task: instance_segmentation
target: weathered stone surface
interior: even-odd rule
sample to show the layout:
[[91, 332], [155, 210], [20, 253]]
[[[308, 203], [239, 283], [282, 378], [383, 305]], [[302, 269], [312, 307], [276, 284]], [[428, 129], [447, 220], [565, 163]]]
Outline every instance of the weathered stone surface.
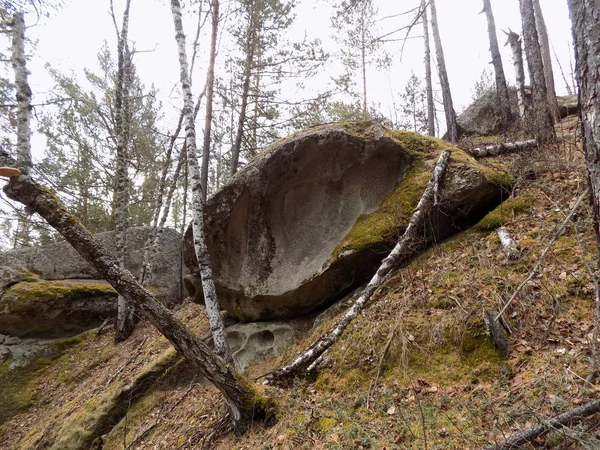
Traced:
[[237, 369], [243, 371], [250, 365], [254, 364], [275, 356], [282, 354], [288, 347], [292, 345], [300, 330], [306, 328], [304, 324], [300, 324], [292, 322], [256, 322], [245, 324], [235, 324], [226, 328], [227, 338]]
[[[341, 125], [337, 124], [300, 133], [275, 144], [264, 152], [207, 202], [205, 226], [220, 305], [241, 321], [274, 320], [303, 316], [333, 302], [370, 277], [409, 219], [429, 178], [431, 168], [441, 149], [450, 146], [445, 142], [407, 132], [393, 132], [376, 125], [363, 124]], [[508, 181], [502, 175], [480, 165], [462, 151], [455, 149], [442, 194], [442, 207], [431, 217], [433, 234], [439, 237], [453, 233], [464, 220], [477, 219], [500, 201], [501, 184]], [[197, 267], [189, 228], [184, 239], [184, 260], [192, 272]], [[193, 275], [184, 280], [186, 287], [196, 301], [202, 302], [201, 285], [197, 276]]]
[[[471, 104], [466, 110], [457, 117], [457, 121], [462, 129], [464, 135], [493, 135], [504, 132], [510, 124], [503, 124], [500, 104], [497, 99], [497, 95], [495, 90], [488, 90]], [[508, 89], [512, 112], [516, 119], [519, 113], [517, 101], [517, 92], [516, 88], [512, 87]]]
[[[13, 250], [0, 254], [0, 274], [7, 267], [17, 270], [27, 270], [46, 280], [85, 279], [95, 279], [99, 277], [94, 268], [77, 254], [75, 250], [65, 241], [54, 244]], [[181, 236], [177, 231], [170, 229], [164, 229], [159, 250], [149, 285], [150, 289], [156, 293], [160, 300], [168, 304], [174, 304], [180, 297]], [[126, 266], [137, 278], [142, 265], [144, 249], [147, 239], [151, 232], [151, 227], [134, 227], [129, 229], [127, 235]], [[106, 248], [114, 248], [114, 231], [94, 235]], [[27, 276], [19, 273], [14, 275], [14, 280], [21, 281]], [[10, 279], [10, 273], [8, 273], [6, 279]]]
[[[462, 135], [469, 136], [476, 135], [480, 136], [491, 135], [495, 135], [506, 131], [511, 124], [503, 124], [501, 118], [500, 105], [497, 99], [495, 90], [488, 90], [471, 104], [465, 111], [458, 116], [457, 121], [462, 130]], [[557, 100], [559, 107], [559, 115], [561, 119], [572, 114], [577, 114], [579, 109], [577, 95], [573, 96], [558, 96]], [[509, 87], [509, 95], [511, 106], [515, 120], [519, 116], [516, 87]], [[526, 93], [526, 103], [530, 103], [530, 93]]]
[[33, 282], [21, 282], [9, 288], [0, 300], [0, 333], [11, 335], [5, 338], [3, 344], [14, 344], [15, 337], [59, 337], [73, 335], [97, 326], [105, 319], [116, 315], [116, 292], [105, 281], [91, 280], [73, 280], [51, 281], [38, 280]]
[[23, 262], [14, 258], [6, 258], [1, 262], [5, 264], [0, 266], [0, 298], [9, 287], [22, 281], [31, 280], [35, 278], [35, 276], [25, 268]]

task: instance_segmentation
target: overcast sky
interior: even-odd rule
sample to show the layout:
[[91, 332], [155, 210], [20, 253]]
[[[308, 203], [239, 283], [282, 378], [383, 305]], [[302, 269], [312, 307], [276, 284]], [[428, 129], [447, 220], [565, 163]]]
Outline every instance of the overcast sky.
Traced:
[[[34, 57], [30, 64], [32, 74], [30, 80], [37, 102], [43, 101], [44, 93], [52, 89], [52, 83], [44, 68], [46, 62], [64, 72], [73, 72], [80, 77], [84, 67], [96, 69], [96, 55], [106, 39], [113, 50], [116, 46], [115, 32], [109, 13], [109, 0], [66, 0], [64, 8], [28, 29], [28, 35], [38, 41]], [[482, 0], [436, 0], [438, 16], [454, 102], [458, 111], [470, 104], [472, 88], [485, 68], [491, 68], [485, 16], [480, 13]], [[153, 83], [160, 90], [167, 117], [174, 121], [181, 101], [174, 87], [178, 81], [178, 65], [169, 0], [132, 0], [129, 38], [135, 43], [136, 50], [149, 50], [137, 55], [135, 61], [142, 80], [148, 85]], [[422, 38], [407, 41], [402, 58], [400, 52], [401, 42], [391, 42], [386, 46], [393, 59], [393, 65], [389, 71], [369, 70], [369, 98], [379, 104], [382, 112], [389, 115], [392, 108], [392, 98], [401, 93], [412, 70], [421, 78], [423, 74]], [[310, 38], [321, 38], [327, 51], [336, 51], [330, 24], [331, 0], [300, 0], [296, 11], [297, 19], [293, 30], [287, 37], [299, 39], [305, 34]], [[566, 0], [541, 0], [551, 42], [570, 81], [570, 25]], [[514, 82], [512, 62], [508, 47], [504, 47], [505, 38], [501, 30], [521, 31], [518, 0], [492, 0], [504, 65], [509, 81]], [[381, 17], [406, 11], [418, 5], [419, 0], [375, 0]], [[383, 32], [407, 24], [410, 15], [381, 21]], [[567, 93], [563, 79], [554, 60], [556, 87], [559, 94]], [[206, 52], [200, 56], [197, 73], [200, 78], [205, 71]], [[194, 23], [188, 20], [185, 24], [189, 42], [194, 32]], [[124, 0], [114, 0], [119, 18], [124, 4]], [[227, 43], [222, 41], [218, 58], [224, 59]], [[324, 71], [334, 71], [338, 68], [333, 61]], [[421, 27], [417, 26], [412, 36], [421, 36]], [[228, 2], [222, 1], [221, 11], [227, 11]], [[29, 25], [36, 17], [27, 17]], [[195, 85], [202, 85], [202, 80], [198, 78]], [[315, 81], [315, 90], [321, 82]]]

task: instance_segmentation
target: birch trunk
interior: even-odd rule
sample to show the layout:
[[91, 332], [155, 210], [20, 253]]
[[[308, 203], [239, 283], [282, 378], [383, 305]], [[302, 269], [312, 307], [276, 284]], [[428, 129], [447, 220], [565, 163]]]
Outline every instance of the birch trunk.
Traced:
[[519, 251], [515, 242], [508, 231], [505, 227], [501, 227], [497, 229], [497, 234], [499, 238], [503, 252], [508, 259], [517, 259], [519, 255]]
[[442, 93], [446, 122], [448, 140], [453, 143], [458, 141], [459, 137], [459, 132], [456, 115], [453, 104], [443, 50], [441, 38], [438, 25], [437, 14], [434, 0], [430, 0], [431, 18], [431, 23], [433, 34], [438, 67], [438, 70]]
[[[600, 256], [600, 55], [597, 51], [600, 47], [600, 29], [597, 24], [600, 16], [600, 3], [596, 0], [568, 0], [572, 24], [575, 50], [577, 82], [579, 87], [580, 118], [582, 125], [582, 136], [591, 196], [594, 213], [594, 225], [598, 250]], [[596, 351], [593, 351], [592, 371], [591, 378], [596, 378], [598, 374], [596, 364], [595, 356]], [[597, 346], [597, 333], [598, 323], [595, 324], [592, 346]], [[596, 321], [598, 316], [598, 296], [596, 296]], [[597, 289], [600, 281], [596, 280]], [[597, 263], [600, 267], [600, 257]]]
[[502, 154], [527, 150], [537, 147], [538, 143], [535, 139], [510, 143], [504, 143], [490, 146], [474, 148], [466, 151], [476, 158], [495, 156]]
[[[30, 146], [30, 120], [31, 100], [32, 94], [27, 80], [28, 72], [26, 65], [24, 38], [25, 40], [25, 28], [24, 17], [22, 13], [15, 13], [13, 17], [12, 64], [15, 75], [15, 80], [17, 107], [17, 167], [23, 175], [28, 175], [32, 166], [32, 162]], [[5, 167], [8, 164], [0, 164]]]
[[532, 0], [519, 0], [522, 22], [524, 43], [532, 89], [532, 93], [533, 107], [531, 111], [531, 120], [535, 137], [540, 143], [555, 140], [555, 134], [551, 112], [548, 103], [548, 97], [544, 72], [544, 68], [535, 19]]
[[[216, 386], [225, 397], [235, 429], [240, 433], [244, 432], [257, 420], [271, 422], [275, 420], [275, 407], [271, 400], [263, 396], [249, 380], [232, 370], [230, 365], [214, 354], [201, 339], [190, 332], [168, 309], [155, 299], [153, 295], [139, 284], [129, 271], [122, 269], [117, 259], [100, 245], [81, 224], [48, 189], [32, 181], [28, 174], [14, 175], [3, 189], [9, 198], [20, 202], [30, 210], [39, 214], [72, 245], [75, 250], [98, 271], [101, 276], [106, 280], [135, 307], [141, 311], [148, 319], [172, 344], [181, 355], [198, 368], [205, 377]], [[30, 102], [31, 92], [27, 83], [24, 53], [24, 22], [22, 14], [16, 14], [13, 19], [14, 23], [13, 38], [13, 64], [15, 68], [17, 99], [19, 113], [25, 116], [30, 114]], [[24, 137], [18, 144], [18, 158], [16, 163], [5, 151], [0, 149], [0, 165], [12, 167], [16, 165], [21, 166], [25, 172], [32, 167], [29, 138], [29, 119], [18, 123], [18, 135]]]
[[443, 151], [440, 156], [433, 170], [432, 175], [419, 202], [416, 207], [404, 233], [388, 256], [383, 260], [377, 271], [359, 297], [350, 309], [342, 318], [336, 327], [328, 334], [321, 337], [296, 359], [290, 364], [270, 374], [264, 383], [278, 382], [291, 378], [312, 365], [326, 351], [336, 342], [346, 328], [361, 312], [375, 291], [381, 284], [385, 277], [395, 265], [412, 252], [412, 245], [417, 237], [417, 233], [437, 202], [438, 187], [446, 169], [450, 156], [450, 151]]
[[516, 33], [510, 30], [507, 34], [507, 45], [510, 45], [512, 53], [517, 89], [517, 95], [519, 112], [521, 120], [525, 118], [525, 77], [523, 59], [522, 44], [520, 36]]
[[548, 103], [550, 109], [555, 122], [559, 119], [559, 110], [555, 88], [555, 83], [550, 50], [550, 45], [546, 26], [539, 0], [532, 0], [536, 27], [538, 34], [544, 70], [544, 75], [546, 84]]
[[213, 108], [214, 83], [215, 71], [216, 49], [218, 36], [219, 14], [219, 0], [211, 0], [212, 12], [211, 41], [209, 63], [207, 74], [206, 102], [204, 132], [201, 174], [201, 181], [203, 189], [202, 193], [203, 201], [206, 201], [208, 190], [208, 178], [210, 154]]
[[367, 108], [367, 85], [366, 62], [366, 44], [365, 27], [363, 21], [363, 15], [360, 16], [361, 24], [361, 58], [362, 78], [363, 96], [362, 100], [363, 120], [368, 120], [369, 116]]
[[[125, 260], [126, 240], [128, 224], [129, 198], [129, 189], [127, 151], [130, 135], [129, 108], [129, 89], [131, 77], [130, 56], [127, 47], [130, 4], [130, 0], [127, 0], [123, 16], [122, 27], [118, 37], [118, 55], [117, 78], [115, 89], [115, 122], [116, 154], [115, 225], [115, 250], [121, 269], [125, 269]], [[126, 340], [131, 334], [134, 328], [134, 313], [124, 296], [118, 295], [117, 319], [115, 341], [120, 342]]]
[[421, 1], [422, 18], [424, 41], [424, 56], [425, 70], [426, 90], [427, 112], [427, 127], [429, 136], [435, 136], [435, 109], [433, 95], [431, 64], [431, 55], [429, 37], [429, 30], [426, 0]]
[[510, 104], [509, 93], [504, 71], [496, 33], [495, 22], [491, 5], [490, 0], [483, 0], [483, 11], [486, 15], [488, 26], [488, 33], [490, 45], [490, 50], [495, 74], [496, 90], [501, 110], [503, 126], [506, 128], [512, 123], [513, 117]]
[[196, 154], [196, 138], [193, 109], [194, 105], [191, 89], [186, 51], [186, 41], [183, 29], [180, 4], [179, 0], [171, 0], [171, 5], [179, 56], [181, 85], [184, 98], [184, 107], [186, 142], [188, 167], [192, 182], [193, 219], [192, 224], [195, 251], [199, 266], [207, 313], [211, 327], [216, 353], [229, 363], [234, 364], [227, 342], [215, 288], [210, 261], [210, 257], [206, 245], [204, 233], [203, 200], [202, 187]]
[[250, 86], [252, 70], [254, 63], [254, 56], [256, 51], [259, 22], [258, 17], [259, 13], [255, 4], [252, 11], [252, 17], [247, 29], [248, 41], [248, 45], [246, 51], [246, 59], [244, 64], [244, 68], [242, 90], [241, 103], [235, 138], [231, 153], [231, 162], [230, 173], [232, 177], [237, 172], [239, 161], [239, 157], [244, 131]]

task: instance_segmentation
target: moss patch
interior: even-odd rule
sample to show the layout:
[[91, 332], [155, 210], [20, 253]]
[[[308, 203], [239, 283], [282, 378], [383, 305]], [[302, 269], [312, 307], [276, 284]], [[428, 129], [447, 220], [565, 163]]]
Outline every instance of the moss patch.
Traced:
[[511, 198], [507, 200], [485, 216], [482, 220], [472, 228], [476, 231], [491, 231], [507, 223], [515, 218], [516, 216], [528, 214], [531, 210], [533, 199], [530, 195], [522, 195], [520, 196]]
[[92, 296], [106, 294], [116, 294], [116, 292], [109, 284], [98, 282], [90, 282], [59, 280], [50, 281], [42, 280], [37, 281], [29, 281], [19, 283], [10, 287], [3, 296], [3, 300], [15, 301], [16, 302], [24, 300], [30, 301], [34, 300], [45, 301], [52, 300], [58, 297], [64, 297], [81, 298], [90, 296], [90, 299], [93, 300]]

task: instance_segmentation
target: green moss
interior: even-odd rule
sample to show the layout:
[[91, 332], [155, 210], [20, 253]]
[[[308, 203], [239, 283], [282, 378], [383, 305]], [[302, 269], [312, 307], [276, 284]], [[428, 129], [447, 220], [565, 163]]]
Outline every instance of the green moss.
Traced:
[[402, 225], [407, 223], [421, 197], [430, 177], [430, 173], [424, 170], [424, 163], [419, 163], [409, 170], [393, 192], [388, 196], [374, 213], [359, 216], [351, 230], [341, 241], [333, 252], [333, 257], [337, 257], [343, 252], [349, 250], [359, 250], [394, 236]]
[[395, 141], [399, 143], [402, 147], [414, 155], [419, 156], [429, 156], [438, 152], [441, 150], [448, 149], [456, 150], [452, 145], [447, 142], [437, 138], [431, 137], [408, 131], [403, 131], [387, 130], [387, 134]]
[[333, 429], [337, 424], [338, 423], [336, 419], [329, 417], [321, 417], [318, 421], [318, 427], [320, 432], [325, 433], [326, 433]]
[[528, 195], [522, 195], [520, 196], [511, 198], [507, 200], [485, 216], [480, 222], [473, 226], [473, 230], [478, 231], [489, 231], [499, 227], [507, 223], [515, 217], [519, 215], [529, 214], [534, 199]]
[[47, 369], [68, 349], [81, 343], [82, 339], [76, 336], [72, 338], [57, 341], [46, 351], [40, 356], [34, 359], [26, 366], [9, 369], [10, 359], [4, 362], [0, 367], [0, 423], [4, 422], [14, 415], [24, 411], [29, 407], [37, 400], [38, 396], [37, 388], [42, 380], [48, 380], [49, 378]]
[[96, 282], [75, 282], [63, 280], [46, 281], [46, 280], [21, 282], [10, 287], [3, 296], [3, 300], [18, 302], [19, 301], [31, 301], [35, 300], [44, 301], [52, 300], [61, 297], [82, 298], [89, 297], [93, 300], [92, 296], [106, 294], [116, 294], [116, 291], [108, 284]]

